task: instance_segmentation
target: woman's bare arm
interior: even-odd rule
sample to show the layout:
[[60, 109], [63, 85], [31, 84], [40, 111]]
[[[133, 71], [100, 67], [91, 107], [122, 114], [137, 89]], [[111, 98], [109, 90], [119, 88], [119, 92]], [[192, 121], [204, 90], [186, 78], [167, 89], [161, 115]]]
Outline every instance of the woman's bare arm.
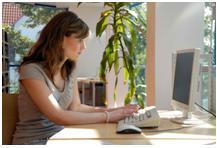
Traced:
[[[92, 107], [82, 107], [84, 108], [78, 106], [78, 108], [75, 107], [74, 110], [66, 110], [62, 109], [47, 86], [45, 82], [38, 80], [26, 79], [22, 79], [21, 82], [25, 88], [35, 104], [42, 113], [50, 120], [57, 124], [62, 125], [81, 124], [98, 123], [102, 123], [106, 121], [108, 117], [106, 113], [104, 112], [92, 112]], [[109, 122], [116, 122], [128, 116], [131, 116], [135, 111], [136, 113], [135, 109], [125, 108], [121, 109], [118, 109], [110, 112], [109, 115]], [[75, 103], [79, 103], [79, 100], [78, 102]]]
[[24, 86], [30, 96], [35, 104], [44, 115], [50, 120], [56, 123], [61, 125], [76, 124], [80, 124], [105, 122], [106, 118], [106, 117], [105, 113], [101, 112], [94, 112], [86, 113], [88, 112], [71, 111], [62, 109], [45, 83], [45, 82], [37, 80], [25, 79], [20, 81]]

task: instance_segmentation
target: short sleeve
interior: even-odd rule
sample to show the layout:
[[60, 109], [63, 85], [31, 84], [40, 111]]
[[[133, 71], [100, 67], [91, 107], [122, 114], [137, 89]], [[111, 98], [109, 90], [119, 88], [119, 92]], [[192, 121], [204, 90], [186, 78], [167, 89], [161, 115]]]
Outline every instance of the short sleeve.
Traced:
[[42, 80], [43, 82], [45, 79], [45, 77], [42, 70], [38, 65], [34, 64], [27, 64], [22, 66], [21, 65], [20, 74], [19, 80], [26, 79]]

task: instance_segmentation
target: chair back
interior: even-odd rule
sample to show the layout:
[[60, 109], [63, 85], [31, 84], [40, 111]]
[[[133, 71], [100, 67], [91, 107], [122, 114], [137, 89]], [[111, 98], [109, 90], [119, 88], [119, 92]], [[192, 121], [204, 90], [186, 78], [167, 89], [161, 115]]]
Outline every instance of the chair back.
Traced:
[[12, 142], [13, 135], [16, 128], [16, 124], [18, 120], [18, 94], [7, 94], [3, 93], [2, 96], [2, 144], [5, 145], [10, 145]]

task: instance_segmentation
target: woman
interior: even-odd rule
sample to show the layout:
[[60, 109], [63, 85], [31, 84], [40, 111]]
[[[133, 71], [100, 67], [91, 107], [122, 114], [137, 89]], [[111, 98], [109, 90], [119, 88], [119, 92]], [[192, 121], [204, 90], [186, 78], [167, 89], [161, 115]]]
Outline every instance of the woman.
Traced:
[[48, 138], [63, 129], [64, 125], [96, 123], [116, 122], [138, 111], [138, 106], [132, 105], [128, 105], [123, 107], [111, 109], [106, 109], [93, 107], [81, 104], [79, 96], [77, 82], [73, 70], [75, 67], [75, 63], [79, 56], [85, 48], [84, 39], [89, 35], [89, 28], [77, 15], [72, 12], [62, 12], [52, 18], [42, 31], [39, 38], [23, 61], [20, 67], [20, 76], [19, 80], [20, 84], [20, 91], [18, 103], [19, 111], [19, 121], [17, 124], [13, 140], [13, 144], [46, 144]]

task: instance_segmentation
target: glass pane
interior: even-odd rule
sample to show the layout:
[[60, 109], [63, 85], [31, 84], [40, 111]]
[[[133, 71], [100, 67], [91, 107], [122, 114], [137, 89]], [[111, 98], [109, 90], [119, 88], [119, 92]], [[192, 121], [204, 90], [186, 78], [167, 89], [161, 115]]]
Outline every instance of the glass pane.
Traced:
[[19, 77], [18, 68], [17, 66], [11, 66], [9, 67], [10, 75], [9, 74], [10, 82], [10, 93], [18, 93], [18, 89], [19, 85], [18, 80]]
[[42, 6], [37, 5], [33, 5], [22, 3], [3, 3], [4, 13], [4, 19], [6, 20], [3, 27], [7, 32], [9, 35], [9, 70], [10, 76], [9, 74], [10, 86], [10, 93], [14, 93], [18, 91], [18, 79], [19, 77], [18, 68], [23, 58], [28, 52], [28, 51], [31, 47], [38, 37], [40, 32], [45, 25], [53, 16], [62, 11], [66, 11], [67, 10], [62, 8], [60, 9], [58, 8], [41, 5]]
[[210, 110], [213, 102], [216, 98], [214, 97], [216, 92], [216, 90], [212, 88], [214, 87], [213, 82], [215, 82], [216, 76], [215, 66], [216, 62], [215, 63], [216, 55], [216, 8], [216, 3], [214, 2], [205, 2], [204, 15], [204, 22], [205, 26], [204, 31], [204, 47], [202, 59], [203, 60], [202, 65], [202, 74], [201, 81], [202, 79], [201, 86], [201, 105], [206, 109]]
[[208, 109], [208, 94], [209, 96], [208, 87], [208, 72], [202, 72], [202, 79], [201, 77], [202, 81], [201, 90], [201, 95], [202, 103], [201, 101], [202, 104], [201, 105], [207, 109]]
[[[147, 27], [146, 29], [147, 24], [147, 20], [146, 16], [147, 12], [147, 7], [146, 3], [132, 3], [130, 9], [135, 11], [140, 19], [141, 23], [140, 26], [142, 29], [141, 31], [137, 31], [137, 39], [139, 42], [140, 43], [136, 45], [135, 58], [136, 74], [135, 72], [136, 78], [136, 92], [134, 102], [135, 103], [141, 100], [144, 100], [144, 104], [146, 100], [146, 83], [145, 78], [146, 52], [146, 35]], [[135, 28], [135, 30], [138, 30], [138, 28]]]

